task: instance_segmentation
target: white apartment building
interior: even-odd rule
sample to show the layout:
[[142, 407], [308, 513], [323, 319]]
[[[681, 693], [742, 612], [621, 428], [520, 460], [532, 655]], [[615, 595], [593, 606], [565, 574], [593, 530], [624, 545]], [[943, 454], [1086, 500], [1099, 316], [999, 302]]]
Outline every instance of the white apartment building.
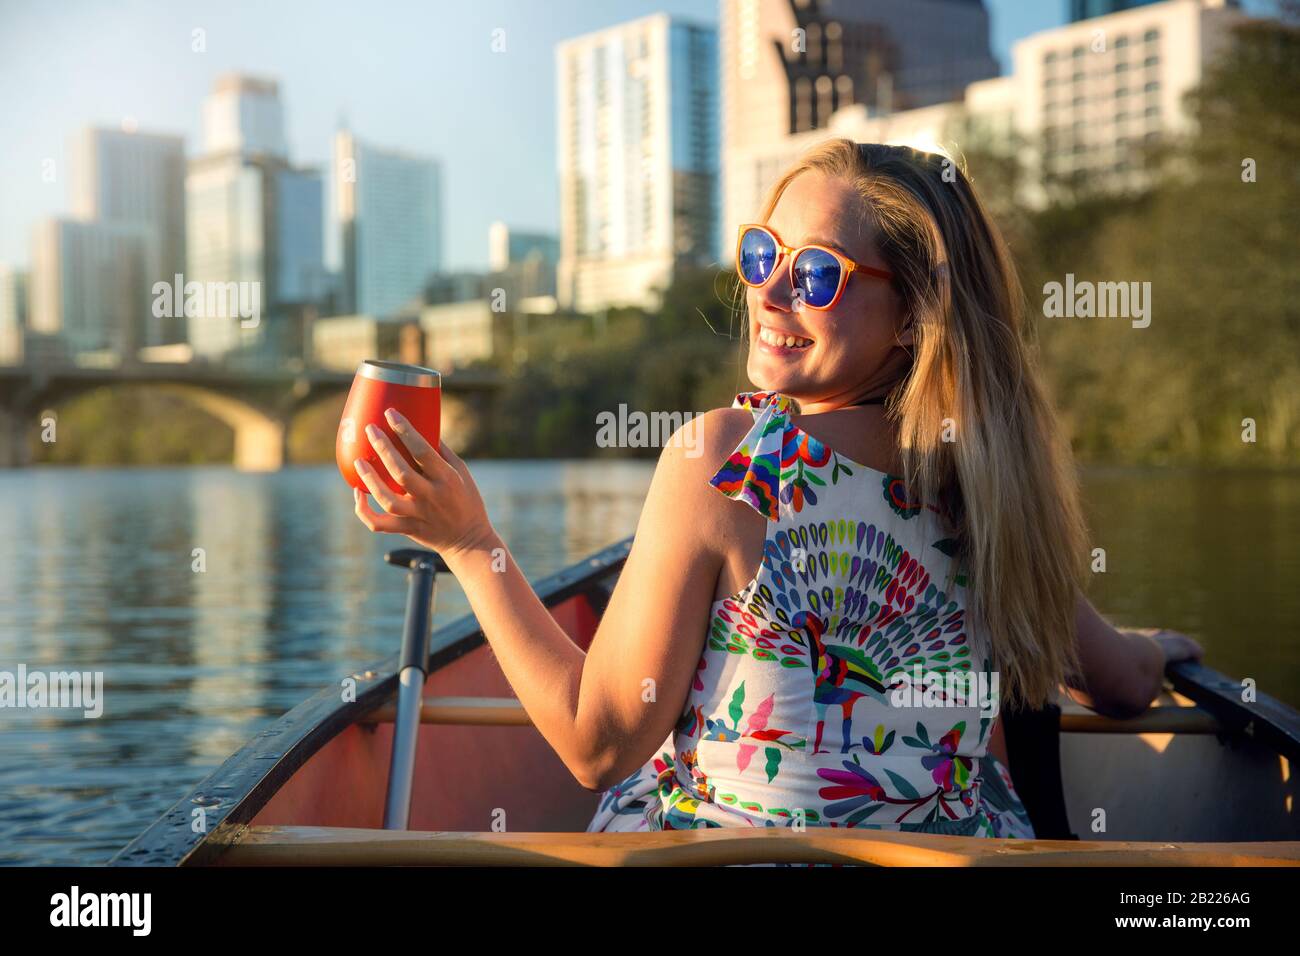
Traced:
[[[112, 129], [86, 129], [73, 141], [71, 192], [73, 218], [115, 225], [144, 227], [152, 236], [144, 277], [148, 286], [157, 281], [171, 281], [174, 274], [183, 271], [186, 258], [185, 162], [183, 137]], [[173, 343], [184, 339], [183, 322], [146, 313], [135, 318], [141, 327], [130, 336], [143, 347]]]
[[876, 116], [863, 105], [846, 106], [832, 114], [826, 127], [781, 138], [770, 144], [758, 144], [730, 150], [727, 158], [729, 209], [727, 263], [733, 262], [736, 232], [740, 224], [757, 220], [769, 189], [805, 150], [830, 137], [844, 137], [854, 141], [908, 146], [953, 155], [967, 135], [977, 131], [982, 139], [1005, 137], [1013, 130], [1016, 88], [1011, 77], [1000, 77], [969, 84], [962, 100]]
[[110, 351], [129, 356], [144, 344], [139, 341], [142, 316], [150, 315], [149, 264], [156, 261], [154, 232], [146, 225], [55, 219], [39, 222], [32, 234], [28, 325], [32, 332], [58, 337], [71, 353]]
[[[959, 157], [967, 146], [1018, 142], [1029, 170], [1023, 200], [1033, 206], [1047, 199], [1046, 179], [1085, 172], [1119, 188], [1139, 184], [1143, 175], [1134, 151], [1163, 135], [1187, 130], [1189, 120], [1182, 108], [1181, 97], [1201, 80], [1206, 66], [1230, 39], [1230, 28], [1245, 16], [1226, 0], [1164, 0], [1035, 34], [1013, 44], [1013, 74], [969, 83], [954, 101], [897, 112], [855, 104], [836, 110], [823, 128], [737, 145], [728, 137], [725, 160], [726, 236], [733, 243], [736, 226], [757, 216], [768, 189], [801, 152], [822, 139], [839, 135], [860, 142], [902, 144]], [[727, 248], [726, 261], [733, 261], [734, 249]]]
[[1137, 185], [1142, 177], [1135, 150], [1165, 134], [1186, 132], [1191, 122], [1182, 105], [1183, 94], [1201, 82], [1206, 66], [1231, 38], [1231, 27], [1247, 17], [1223, 0], [1167, 0], [1081, 21], [1028, 37], [1013, 46], [1014, 74], [1017, 87], [1017, 127], [1035, 146], [1031, 156], [1031, 181], [1083, 173], [1101, 177], [1119, 187]]
[[562, 306], [588, 312], [616, 305], [654, 306], [659, 288], [667, 285], [678, 267], [716, 262], [717, 210], [716, 30], [659, 14], [562, 42], [556, 49], [558, 88], [558, 155], [561, 207], [561, 232], [556, 295]]
[[430, 280], [440, 269], [442, 261], [441, 222], [442, 218], [441, 167], [435, 160], [371, 146], [347, 130], [341, 130], [335, 136], [333, 173], [334, 207], [340, 225], [344, 297], [349, 310], [386, 318], [419, 303]]

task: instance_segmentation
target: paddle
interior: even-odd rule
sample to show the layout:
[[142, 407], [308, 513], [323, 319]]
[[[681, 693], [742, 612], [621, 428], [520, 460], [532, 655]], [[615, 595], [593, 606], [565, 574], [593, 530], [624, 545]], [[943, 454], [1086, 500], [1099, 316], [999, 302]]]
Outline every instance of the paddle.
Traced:
[[402, 648], [399, 666], [399, 687], [383, 825], [385, 830], [406, 830], [408, 825], [417, 743], [421, 717], [422, 691], [427, 674], [430, 631], [437, 572], [449, 570], [442, 558], [435, 552], [417, 549], [400, 549], [385, 554], [387, 564], [408, 568], [408, 589]]

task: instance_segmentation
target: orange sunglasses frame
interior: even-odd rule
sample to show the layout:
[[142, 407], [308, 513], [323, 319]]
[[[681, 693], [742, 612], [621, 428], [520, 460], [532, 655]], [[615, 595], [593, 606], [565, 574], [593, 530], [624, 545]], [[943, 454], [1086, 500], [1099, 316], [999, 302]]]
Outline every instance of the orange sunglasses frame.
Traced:
[[[739, 226], [736, 249], [737, 274], [742, 282], [751, 288], [763, 288], [778, 274], [783, 256], [788, 258], [787, 272], [792, 289], [798, 289], [793, 272], [793, 266], [802, 252], [813, 249], [825, 252], [837, 260], [841, 269], [838, 287], [832, 299], [826, 306], [816, 306], [803, 299], [803, 306], [816, 311], [826, 311], [834, 308], [847, 286], [850, 275], [857, 272], [888, 280], [894, 279], [893, 273], [863, 264], [850, 259], [836, 250], [820, 244], [812, 243], [797, 247], [786, 246], [768, 226], [754, 223]], [[740, 270], [741, 249], [745, 234], [752, 229], [760, 230], [771, 238], [778, 252], [778, 258], [769, 277], [762, 283], [750, 283]]]

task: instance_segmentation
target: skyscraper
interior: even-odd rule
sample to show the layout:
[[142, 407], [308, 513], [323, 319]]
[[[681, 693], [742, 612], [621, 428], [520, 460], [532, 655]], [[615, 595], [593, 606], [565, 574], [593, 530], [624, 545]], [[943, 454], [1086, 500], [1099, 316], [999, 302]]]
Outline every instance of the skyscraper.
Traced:
[[[183, 137], [105, 129], [87, 129], [75, 140], [72, 161], [72, 215], [77, 219], [121, 226], [142, 226], [146, 231], [147, 252], [142, 277], [147, 290], [157, 281], [171, 281], [174, 274], [183, 270], [186, 257], [186, 235], [184, 182], [185, 166]], [[184, 340], [183, 322], [147, 312], [130, 320], [140, 323], [140, 328], [125, 337], [140, 346], [164, 345]]]
[[325, 295], [323, 181], [319, 171], [290, 164], [277, 82], [239, 74], [220, 77], [203, 106], [204, 154], [191, 162], [185, 188], [189, 211], [187, 280], [205, 284], [254, 283], [263, 315], [255, 325], [235, 313], [187, 317], [189, 341], [197, 357], [270, 364], [303, 354], [311, 314]]
[[202, 112], [205, 152], [211, 154], [236, 153], [247, 156], [262, 155], [287, 161], [288, 149], [284, 131], [284, 113], [277, 82], [265, 79], [237, 74], [229, 74], [218, 78], [203, 105]]
[[489, 232], [489, 268], [494, 283], [502, 282], [504, 287], [510, 288], [513, 297], [555, 296], [556, 287], [556, 269], [559, 251], [559, 241], [554, 235], [513, 229], [503, 222], [492, 223]]
[[155, 259], [153, 230], [147, 225], [61, 219], [52, 219], [39, 223], [33, 232], [29, 302], [29, 326], [32, 332], [58, 338], [73, 353], [106, 351], [130, 357], [140, 346], [141, 317], [150, 315], [149, 300], [151, 286], [146, 273]]
[[441, 170], [436, 160], [374, 147], [346, 130], [338, 131], [335, 138], [333, 173], [334, 203], [341, 231], [343, 297], [346, 311], [385, 317], [421, 303], [426, 285], [441, 267]]
[[722, 71], [723, 179], [724, 185], [723, 216], [728, 262], [733, 228], [754, 213], [752, 198], [762, 182], [775, 179], [775, 172], [754, 159], [770, 152], [785, 138], [826, 128], [833, 113], [850, 105], [864, 106], [873, 116], [961, 100], [968, 85], [999, 74], [990, 46], [988, 13], [980, 0], [721, 0], [719, 27]]
[[804, 150], [833, 135], [861, 142], [899, 143], [958, 156], [970, 148], [1014, 151], [1025, 170], [1015, 197], [1028, 206], [1042, 206], [1060, 184], [1071, 192], [1082, 180], [1100, 189], [1133, 190], [1149, 184], [1150, 170], [1144, 167], [1144, 148], [1168, 136], [1193, 132], [1193, 120], [1184, 107], [1185, 94], [1200, 83], [1208, 66], [1231, 41], [1233, 28], [1247, 18], [1231, 0], [1165, 0], [1032, 34], [1015, 42], [1012, 49], [1013, 73], [968, 84], [963, 99], [908, 110], [874, 113], [863, 103], [837, 110], [828, 126], [728, 150], [728, 199], [737, 223], [757, 214], [767, 189]]
[[566, 41], [557, 46], [559, 167], [561, 208], [561, 243], [557, 298], [566, 306], [587, 312], [618, 304], [653, 306], [656, 288], [668, 285], [676, 268], [716, 262], [718, 145], [716, 87], [717, 73], [716, 30], [658, 14]]

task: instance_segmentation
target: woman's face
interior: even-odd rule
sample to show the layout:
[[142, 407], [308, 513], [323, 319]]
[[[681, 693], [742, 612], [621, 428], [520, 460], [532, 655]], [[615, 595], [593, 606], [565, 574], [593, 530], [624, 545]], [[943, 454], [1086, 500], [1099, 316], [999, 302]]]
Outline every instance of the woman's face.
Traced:
[[[900, 377], [911, 361], [904, 347], [911, 345], [911, 335], [900, 328], [903, 306], [888, 280], [857, 273], [850, 275], [841, 297], [832, 310], [818, 311], [797, 303], [789, 278], [787, 257], [783, 257], [770, 281], [762, 288], [747, 287], [750, 343], [747, 371], [750, 382], [760, 390], [779, 391], [797, 399], [805, 413], [824, 411], [882, 393]], [[827, 246], [864, 265], [888, 270], [874, 240], [874, 225], [865, 201], [848, 181], [810, 170], [797, 176], [784, 190], [767, 224], [784, 245], [795, 248], [811, 242]], [[791, 337], [809, 341], [793, 347], [784, 344]]]

